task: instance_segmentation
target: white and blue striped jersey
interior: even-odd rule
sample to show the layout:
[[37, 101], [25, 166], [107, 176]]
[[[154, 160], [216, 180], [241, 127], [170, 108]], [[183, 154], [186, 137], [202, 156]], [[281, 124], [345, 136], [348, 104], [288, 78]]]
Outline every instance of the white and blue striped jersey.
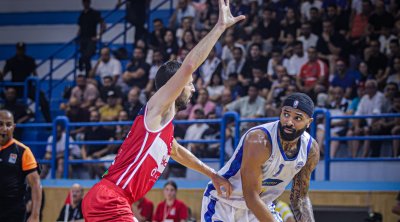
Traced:
[[272, 146], [271, 156], [262, 166], [262, 181], [260, 181], [262, 187], [262, 191], [260, 194], [261, 199], [268, 205], [269, 205], [282, 194], [286, 187], [306, 163], [308, 155], [312, 142], [312, 138], [306, 131], [301, 135], [298, 144], [299, 153], [291, 159], [286, 156], [280, 142], [278, 125], [279, 121], [275, 121], [254, 127], [247, 131], [242, 137], [233, 155], [223, 168], [218, 171], [219, 174], [230, 181], [233, 186], [233, 190], [231, 196], [227, 198], [218, 195], [212, 183], [209, 183], [204, 194], [206, 196], [211, 196], [234, 207], [238, 208], [247, 209], [242, 189], [242, 183], [240, 170], [242, 161], [243, 149], [244, 141], [247, 134], [251, 131], [257, 129], [263, 130], [267, 136]]

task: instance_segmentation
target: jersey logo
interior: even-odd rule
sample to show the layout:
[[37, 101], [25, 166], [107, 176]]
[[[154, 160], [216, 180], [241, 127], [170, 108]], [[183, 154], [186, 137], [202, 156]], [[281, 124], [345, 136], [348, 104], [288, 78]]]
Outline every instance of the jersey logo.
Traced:
[[16, 163], [17, 158], [17, 154], [12, 153], [12, 155], [11, 153], [8, 161], [8, 162], [14, 164]]
[[278, 179], [273, 179], [269, 178], [263, 181], [262, 182], [262, 186], [275, 186], [283, 182], [282, 180]]
[[167, 167], [168, 162], [167, 157], [165, 154], [162, 159], [161, 165], [165, 167]]
[[285, 165], [284, 164], [280, 164], [279, 166], [279, 170], [273, 175], [273, 177], [277, 177], [281, 172]]
[[302, 161], [300, 161], [300, 163], [299, 161], [295, 167], [295, 170], [299, 170], [300, 169], [304, 166], [304, 162]]
[[296, 99], [293, 103], [293, 108], [297, 108], [299, 103], [298, 99], [297, 101]]

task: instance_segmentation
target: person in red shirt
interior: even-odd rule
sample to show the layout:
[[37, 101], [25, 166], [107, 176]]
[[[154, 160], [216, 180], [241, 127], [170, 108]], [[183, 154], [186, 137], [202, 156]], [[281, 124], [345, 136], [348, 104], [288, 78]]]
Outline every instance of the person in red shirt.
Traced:
[[328, 68], [326, 64], [322, 61], [318, 59], [318, 53], [316, 49], [317, 48], [311, 47], [308, 49], [308, 53], [309, 61], [302, 66], [300, 72], [297, 76], [296, 82], [297, 86], [301, 92], [311, 93], [310, 92], [315, 88], [317, 84], [321, 84], [324, 85], [328, 75]]
[[177, 188], [177, 184], [173, 181], [169, 181], [164, 185], [164, 189], [163, 191], [165, 199], [163, 202], [159, 203], [156, 209], [156, 211], [154, 215], [153, 222], [185, 222], [188, 218], [188, 207], [181, 201], [176, 198]]
[[139, 222], [148, 222], [152, 221], [153, 212], [154, 208], [154, 205], [152, 201], [144, 197], [136, 201], [132, 206], [132, 211], [133, 211], [136, 218]]

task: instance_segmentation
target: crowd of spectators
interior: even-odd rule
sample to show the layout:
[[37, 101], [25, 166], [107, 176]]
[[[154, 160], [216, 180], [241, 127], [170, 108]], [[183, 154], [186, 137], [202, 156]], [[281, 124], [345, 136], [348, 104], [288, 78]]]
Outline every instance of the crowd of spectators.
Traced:
[[[387, 113], [398, 113], [400, 109], [400, 1], [366, 0], [343, 1], [337, 0], [231, 0], [231, 10], [234, 16], [246, 15], [246, 19], [225, 32], [200, 68], [193, 74], [196, 93], [187, 109], [176, 114], [178, 119], [220, 118], [226, 111], [235, 111], [245, 118], [278, 116], [283, 99], [293, 92], [306, 92], [319, 108], [328, 108], [333, 115], [363, 115]], [[75, 87], [66, 95], [66, 101], [60, 107], [72, 122], [88, 122], [133, 120], [141, 108], [155, 91], [154, 80], [158, 68], [165, 62], [174, 59], [181, 61], [218, 20], [218, 0], [205, 0], [201, 1], [179, 0], [177, 7], [168, 23], [158, 17], [153, 20], [153, 29], [150, 33], [140, 28], [141, 35], [137, 35], [130, 61], [121, 61], [108, 46], [101, 49], [98, 61], [92, 66], [86, 62], [87, 58], [81, 58], [81, 72], [77, 75]], [[332, 120], [332, 136], [389, 135], [400, 135], [399, 118], [377, 119]], [[345, 144], [337, 141], [332, 141], [330, 154], [324, 154], [324, 127], [319, 127], [317, 136], [323, 155], [335, 156], [342, 147], [348, 147], [348, 156], [357, 157], [380, 156], [382, 141], [349, 141]], [[75, 140], [121, 140], [128, 133], [129, 127], [75, 127], [70, 133]], [[194, 124], [190, 126], [176, 126], [176, 138], [189, 139], [219, 138], [220, 128], [212, 124]], [[118, 147], [114, 145], [86, 145], [81, 148], [81, 159], [96, 159], [115, 154]], [[90, 1], [84, 0], [84, 10], [79, 21], [81, 29], [90, 23], [103, 26], [103, 21], [90, 6]], [[187, 148], [203, 157], [219, 157], [219, 151], [214, 144], [188, 144]], [[90, 177], [101, 176], [105, 165], [91, 165]], [[232, 153], [232, 133], [229, 127], [227, 131], [228, 147], [225, 154], [228, 158]], [[392, 140], [392, 156], [399, 157], [399, 140]], [[91, 30], [91, 34], [80, 32], [82, 39], [84, 35], [93, 42], [101, 32]], [[21, 120], [32, 114], [25, 108], [21, 107]], [[243, 124], [241, 129], [248, 128], [252, 124]], [[322, 125], [324, 120], [315, 119]], [[16, 94], [12, 90], [6, 95]]]

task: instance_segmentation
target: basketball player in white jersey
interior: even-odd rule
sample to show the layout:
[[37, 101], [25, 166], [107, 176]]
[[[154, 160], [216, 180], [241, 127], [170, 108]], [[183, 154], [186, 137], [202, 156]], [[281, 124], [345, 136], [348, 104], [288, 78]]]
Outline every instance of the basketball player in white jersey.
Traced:
[[230, 181], [233, 187], [230, 197], [218, 195], [212, 183], [208, 184], [203, 197], [201, 221], [209, 222], [214, 221], [223, 221], [248, 222], [252, 221], [271, 222], [282, 222], [281, 218], [275, 210], [272, 202], [282, 194], [286, 187], [293, 179], [293, 183], [290, 198], [294, 216], [298, 222], [315, 222], [311, 204], [308, 194], [309, 185], [311, 174], [319, 160], [319, 149], [315, 140], [305, 131], [311, 125], [314, 106], [312, 100], [304, 93], [294, 93], [285, 100], [281, 111], [280, 120], [257, 126], [249, 130], [243, 135], [233, 156], [218, 173]]

